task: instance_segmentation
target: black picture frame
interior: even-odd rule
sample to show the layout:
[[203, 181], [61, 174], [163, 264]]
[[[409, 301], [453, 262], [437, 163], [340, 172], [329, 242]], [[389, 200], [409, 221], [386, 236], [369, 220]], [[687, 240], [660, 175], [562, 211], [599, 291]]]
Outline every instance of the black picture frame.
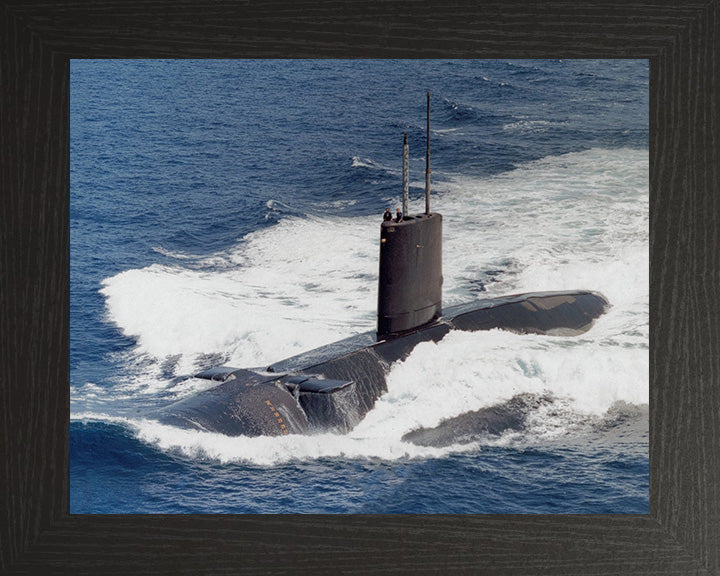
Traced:
[[[515, 1], [304, 1], [272, 0], [267, 2], [178, 0], [172, 3], [107, 0], [93, 3], [6, 0], [0, 7], [0, 199], [0, 572], [11, 574], [126, 574], [348, 573], [591, 574], [720, 574], [720, 270], [718, 252], [720, 205], [720, 0], [667, 1], [663, 0]], [[641, 58], [650, 60], [650, 307], [651, 311], [650, 390], [650, 511], [649, 515], [221, 516], [69, 515], [69, 183], [69, 59], [86, 58], [178, 57], [577, 58]]]

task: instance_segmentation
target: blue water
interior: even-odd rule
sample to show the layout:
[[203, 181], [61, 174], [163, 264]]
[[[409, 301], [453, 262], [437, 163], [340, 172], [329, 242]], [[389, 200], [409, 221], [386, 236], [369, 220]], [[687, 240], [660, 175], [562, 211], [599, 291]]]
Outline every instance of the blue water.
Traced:
[[[71, 63], [71, 513], [648, 513], [647, 399], [647, 300], [643, 285], [627, 296], [595, 268], [626, 260], [635, 269], [647, 246], [648, 63], [644, 61], [173, 61], [78, 61]], [[134, 420], [133, 414], [192, 391], [177, 389], [177, 377], [227, 360], [243, 367], [274, 360], [373, 327], [375, 244], [344, 247], [343, 232], [377, 220], [383, 209], [399, 204], [402, 133], [407, 131], [411, 154], [411, 199], [419, 208], [424, 191], [425, 91], [431, 90], [433, 184], [445, 216], [474, 220], [483, 247], [468, 250], [461, 232], [447, 231], [445, 299], [463, 302], [481, 293], [502, 294], [535, 285], [533, 253], [550, 269], [614, 296], [615, 315], [579, 343], [581, 355], [607, 358], [588, 374], [579, 374], [571, 341], [528, 340], [534, 348], [519, 353], [500, 336], [471, 344], [492, 347], [498, 367], [522, 366], [506, 379], [516, 393], [550, 388], [558, 399], [551, 412], [523, 434], [430, 454], [376, 447], [387, 430], [411, 425], [376, 412], [363, 434], [299, 445], [266, 458], [268, 444], [238, 444], [218, 436], [200, 440]], [[418, 384], [434, 375], [416, 359], [391, 374], [389, 385], [405, 386], [411, 375]], [[441, 408], [418, 401], [413, 405], [427, 421], [461, 413], [461, 405]], [[620, 369], [611, 390], [598, 391], [598, 372], [619, 362]], [[449, 340], [437, 353], [448, 357], [471, 341]], [[556, 219], [573, 231], [565, 236], [545, 231]], [[493, 403], [488, 392], [473, 390], [473, 402]], [[488, 369], [482, 358], [465, 370], [479, 374]], [[580, 386], [569, 397], [562, 381], [573, 379]], [[337, 278], [333, 275], [349, 257], [352, 267]], [[220, 286], [210, 301], [205, 288]], [[543, 195], [544, 185], [554, 188], [552, 198]]]

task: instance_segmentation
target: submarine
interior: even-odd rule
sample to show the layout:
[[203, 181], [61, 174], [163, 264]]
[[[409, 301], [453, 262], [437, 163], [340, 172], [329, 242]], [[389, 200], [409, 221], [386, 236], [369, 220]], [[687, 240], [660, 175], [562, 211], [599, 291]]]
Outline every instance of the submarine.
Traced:
[[[209, 368], [194, 376], [214, 383], [211, 387], [158, 410], [150, 417], [162, 423], [187, 429], [220, 433], [229, 436], [277, 436], [326, 432], [346, 433], [358, 424], [387, 390], [386, 377], [393, 363], [405, 359], [419, 342], [438, 342], [452, 330], [471, 331], [501, 329], [517, 333], [571, 336], [585, 332], [611, 306], [602, 294], [589, 290], [526, 293], [483, 299], [442, 309], [442, 214], [430, 210], [430, 92], [427, 96], [427, 143], [425, 177], [425, 211], [414, 215], [408, 214], [408, 156], [407, 133], [403, 141], [402, 218], [380, 223], [377, 328], [263, 367], [247, 369], [223, 366]], [[442, 431], [423, 431], [407, 434], [403, 439], [420, 444], [443, 443]], [[487, 414], [463, 417], [462, 426], [481, 417], [486, 428], [490, 417], [507, 422], [502, 411], [491, 411]]]

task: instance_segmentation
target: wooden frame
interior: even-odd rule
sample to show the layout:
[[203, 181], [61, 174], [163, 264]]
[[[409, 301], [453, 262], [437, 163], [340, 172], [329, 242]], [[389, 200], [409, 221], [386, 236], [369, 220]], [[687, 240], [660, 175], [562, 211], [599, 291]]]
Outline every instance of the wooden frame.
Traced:
[[[259, 2], [177, 0], [172, 3], [107, 0], [93, 3], [7, 0], [0, 7], [0, 188], [3, 192], [0, 227], [0, 569], [3, 573], [84, 574], [358, 573], [585, 574], [720, 574], [720, 251], [720, 0], [645, 0], [534, 1], [406, 0]], [[548, 516], [69, 516], [69, 59], [88, 57], [340, 57], [551, 57], [642, 58], [650, 60], [651, 275], [650, 515]]]

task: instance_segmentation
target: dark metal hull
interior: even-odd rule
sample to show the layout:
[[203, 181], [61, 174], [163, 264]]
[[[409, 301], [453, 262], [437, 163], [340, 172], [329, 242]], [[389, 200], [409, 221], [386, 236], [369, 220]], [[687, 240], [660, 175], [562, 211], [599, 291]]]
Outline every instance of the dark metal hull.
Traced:
[[478, 301], [446, 309], [443, 317], [424, 325], [376, 342], [374, 332], [358, 335], [273, 364], [263, 369], [246, 370], [224, 367], [209, 370], [197, 376], [219, 381], [218, 386], [175, 403], [150, 416], [166, 424], [236, 436], [304, 434], [320, 431], [347, 432], [357, 425], [387, 389], [385, 377], [392, 363], [406, 358], [419, 342], [439, 341], [452, 329], [473, 331], [497, 328], [520, 333], [571, 335], [582, 333], [609, 307], [607, 300], [597, 292], [575, 291], [522, 294]]

